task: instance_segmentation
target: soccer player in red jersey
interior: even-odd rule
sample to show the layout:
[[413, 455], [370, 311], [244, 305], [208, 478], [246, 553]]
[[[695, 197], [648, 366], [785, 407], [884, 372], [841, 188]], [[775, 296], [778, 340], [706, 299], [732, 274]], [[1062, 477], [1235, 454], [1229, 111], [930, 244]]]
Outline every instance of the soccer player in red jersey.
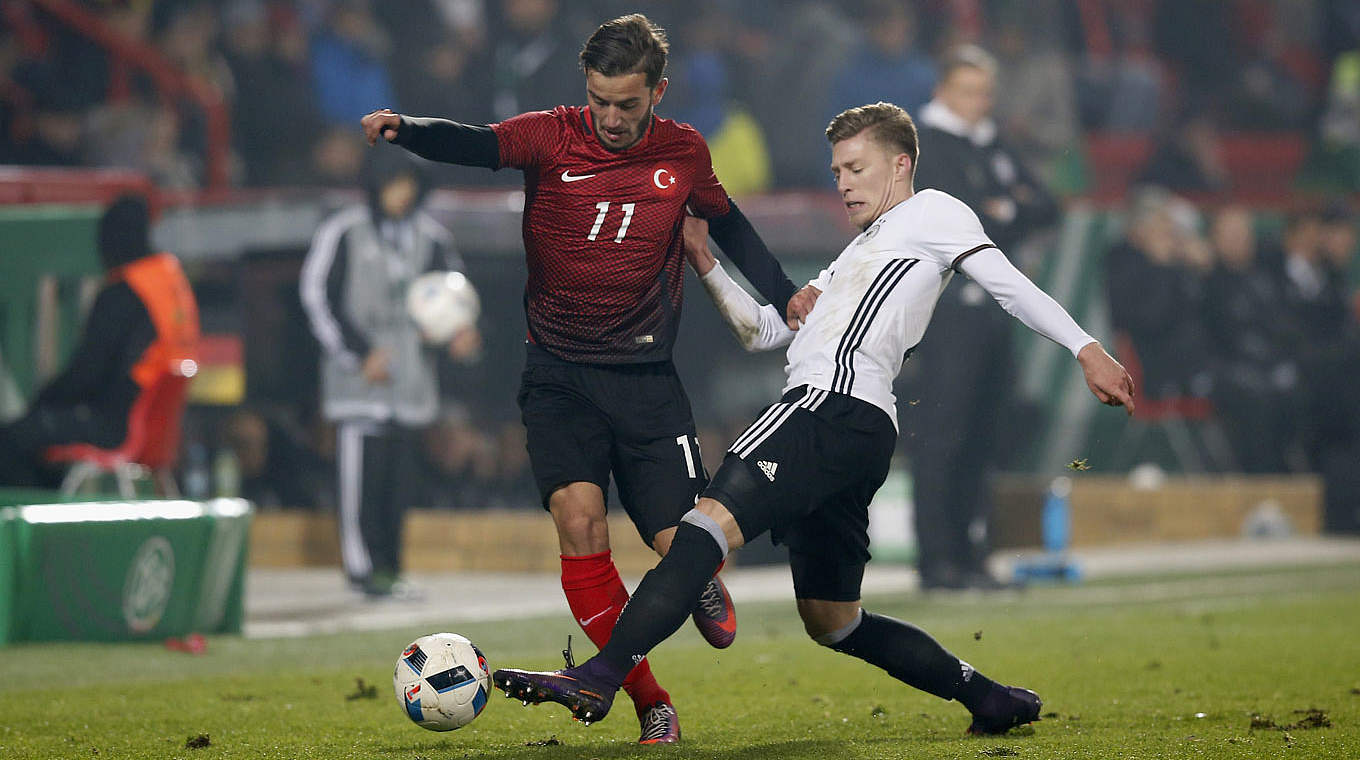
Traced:
[[[666, 89], [667, 38], [644, 16], [635, 13], [604, 23], [587, 41], [579, 57], [586, 79], [587, 105], [526, 113], [496, 124], [477, 126], [441, 119], [408, 117], [382, 108], [361, 121], [370, 146], [383, 138], [428, 159], [493, 169], [515, 168], [525, 172], [523, 235], [528, 264], [525, 304], [528, 328], [526, 363], [519, 396], [531, 462], [544, 504], [554, 518], [561, 547], [563, 589], [576, 620], [596, 645], [602, 647], [629, 596], [610, 558], [605, 496], [612, 473], [623, 505], [644, 540], [664, 557], [679, 522], [706, 484], [690, 404], [670, 359], [681, 311], [684, 260], [682, 231], [686, 208], [707, 219], [714, 240], [794, 329], [811, 309], [815, 296], [794, 286], [714, 175], [707, 145], [697, 130], [653, 114]], [[674, 705], [641, 660], [622, 685], [632, 697], [642, 726], [641, 743], [671, 743], [680, 736]], [[735, 634], [735, 615], [729, 595], [715, 574], [692, 615], [704, 637], [717, 648], [729, 645]]]

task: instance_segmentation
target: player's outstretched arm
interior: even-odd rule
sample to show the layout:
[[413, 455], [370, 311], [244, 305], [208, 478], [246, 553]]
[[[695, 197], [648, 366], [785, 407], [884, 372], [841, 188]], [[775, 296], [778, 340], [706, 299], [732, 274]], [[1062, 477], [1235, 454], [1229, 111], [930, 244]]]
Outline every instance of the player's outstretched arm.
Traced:
[[385, 108], [374, 111], [361, 119], [361, 126], [368, 144], [373, 147], [380, 138], [400, 146], [428, 160], [494, 169], [500, 166], [498, 137], [489, 126], [469, 125], [445, 119], [403, 116]]
[[709, 226], [705, 220], [687, 216], [684, 228], [684, 245], [686, 257], [734, 335], [747, 351], [769, 350], [786, 345], [793, 339], [793, 333], [784, 322], [784, 318], [774, 306], [759, 304], [727, 274], [708, 246]]
[[1124, 407], [1131, 415], [1133, 408], [1133, 386], [1131, 378], [1121, 365], [1106, 353], [1100, 345], [1084, 331], [1058, 303], [1015, 268], [1001, 252], [994, 248], [985, 248], [962, 260], [959, 265], [962, 271], [988, 291], [1001, 306], [1032, 330], [1067, 348], [1079, 360], [1089, 388], [1102, 403]]

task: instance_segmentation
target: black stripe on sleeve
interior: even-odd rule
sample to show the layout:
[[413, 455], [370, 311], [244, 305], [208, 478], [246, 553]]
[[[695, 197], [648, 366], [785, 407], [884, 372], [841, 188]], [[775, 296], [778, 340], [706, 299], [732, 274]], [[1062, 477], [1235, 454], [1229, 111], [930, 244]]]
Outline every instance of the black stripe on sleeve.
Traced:
[[960, 254], [954, 258], [950, 266], [951, 269], [957, 272], [960, 271], [958, 267], [963, 260], [972, 255], [988, 248], [997, 248], [997, 246], [991, 243], [979, 245]]

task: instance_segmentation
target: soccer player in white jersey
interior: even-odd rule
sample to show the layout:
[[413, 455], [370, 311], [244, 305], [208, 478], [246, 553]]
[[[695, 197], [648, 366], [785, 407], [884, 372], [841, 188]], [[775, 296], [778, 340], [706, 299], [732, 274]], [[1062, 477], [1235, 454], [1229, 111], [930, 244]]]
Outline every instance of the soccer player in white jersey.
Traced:
[[868, 503], [887, 474], [897, 435], [892, 380], [926, 329], [939, 294], [957, 271], [970, 276], [1024, 324], [1074, 353], [1092, 393], [1102, 402], [1132, 410], [1133, 383], [1126, 371], [1055, 302], [1019, 272], [987, 238], [974, 212], [954, 197], [931, 189], [914, 194], [912, 180], [918, 152], [915, 127], [909, 115], [895, 104], [879, 103], [843, 111], [828, 126], [833, 175], [850, 219], [862, 231], [811, 284], [822, 293], [798, 331], [789, 330], [776, 308], [762, 307], [730, 279], [709, 253], [703, 221], [686, 222], [686, 254], [743, 344], [752, 350], [789, 344], [785, 394], [736, 439], [697, 506], [684, 516], [667, 556], [642, 580], [599, 655], [557, 673], [501, 669], [493, 675], [498, 687], [527, 702], [558, 701], [587, 723], [605, 717], [620, 683], [636, 661], [680, 627], [726, 554], [768, 530], [788, 546], [797, 604], [808, 634], [818, 643], [877, 665], [899, 680], [940, 697], [959, 700], [972, 714], [969, 733], [997, 734], [1038, 719], [1042, 702], [1033, 691], [996, 683], [956, 657], [918, 627], [861, 609], [860, 584], [868, 557]]

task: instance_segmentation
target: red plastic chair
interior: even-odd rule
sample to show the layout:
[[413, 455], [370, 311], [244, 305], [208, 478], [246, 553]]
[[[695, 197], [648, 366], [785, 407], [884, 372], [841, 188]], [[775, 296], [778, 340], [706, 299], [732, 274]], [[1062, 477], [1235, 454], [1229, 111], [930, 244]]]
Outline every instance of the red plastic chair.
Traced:
[[194, 371], [185, 372], [179, 367], [164, 373], [137, 397], [129, 413], [126, 438], [117, 448], [107, 449], [85, 443], [68, 444], [49, 447], [45, 453], [46, 460], [53, 463], [72, 463], [61, 486], [62, 495], [71, 496], [78, 492], [90, 478], [107, 473], [113, 474], [117, 481], [120, 495], [128, 499], [135, 498], [136, 492], [134, 481], [151, 474], [159, 495], [175, 498], [179, 495], [171, 470], [177, 458], [181, 433], [181, 421], [186, 401], [187, 388]]
[[1207, 398], [1191, 396], [1178, 396], [1159, 398], [1148, 398], [1142, 395], [1146, 390], [1140, 358], [1128, 333], [1120, 332], [1115, 335], [1115, 346], [1118, 357], [1133, 380], [1136, 392], [1134, 412], [1124, 440], [1119, 445], [1120, 450], [1133, 451], [1141, 442], [1149, 428], [1156, 427], [1162, 431], [1183, 470], [1189, 472], [1203, 472], [1204, 464], [1189, 423], [1196, 423], [1203, 441], [1203, 447], [1221, 470], [1235, 470], [1235, 464], [1225, 438], [1218, 427], [1212, 402]]

